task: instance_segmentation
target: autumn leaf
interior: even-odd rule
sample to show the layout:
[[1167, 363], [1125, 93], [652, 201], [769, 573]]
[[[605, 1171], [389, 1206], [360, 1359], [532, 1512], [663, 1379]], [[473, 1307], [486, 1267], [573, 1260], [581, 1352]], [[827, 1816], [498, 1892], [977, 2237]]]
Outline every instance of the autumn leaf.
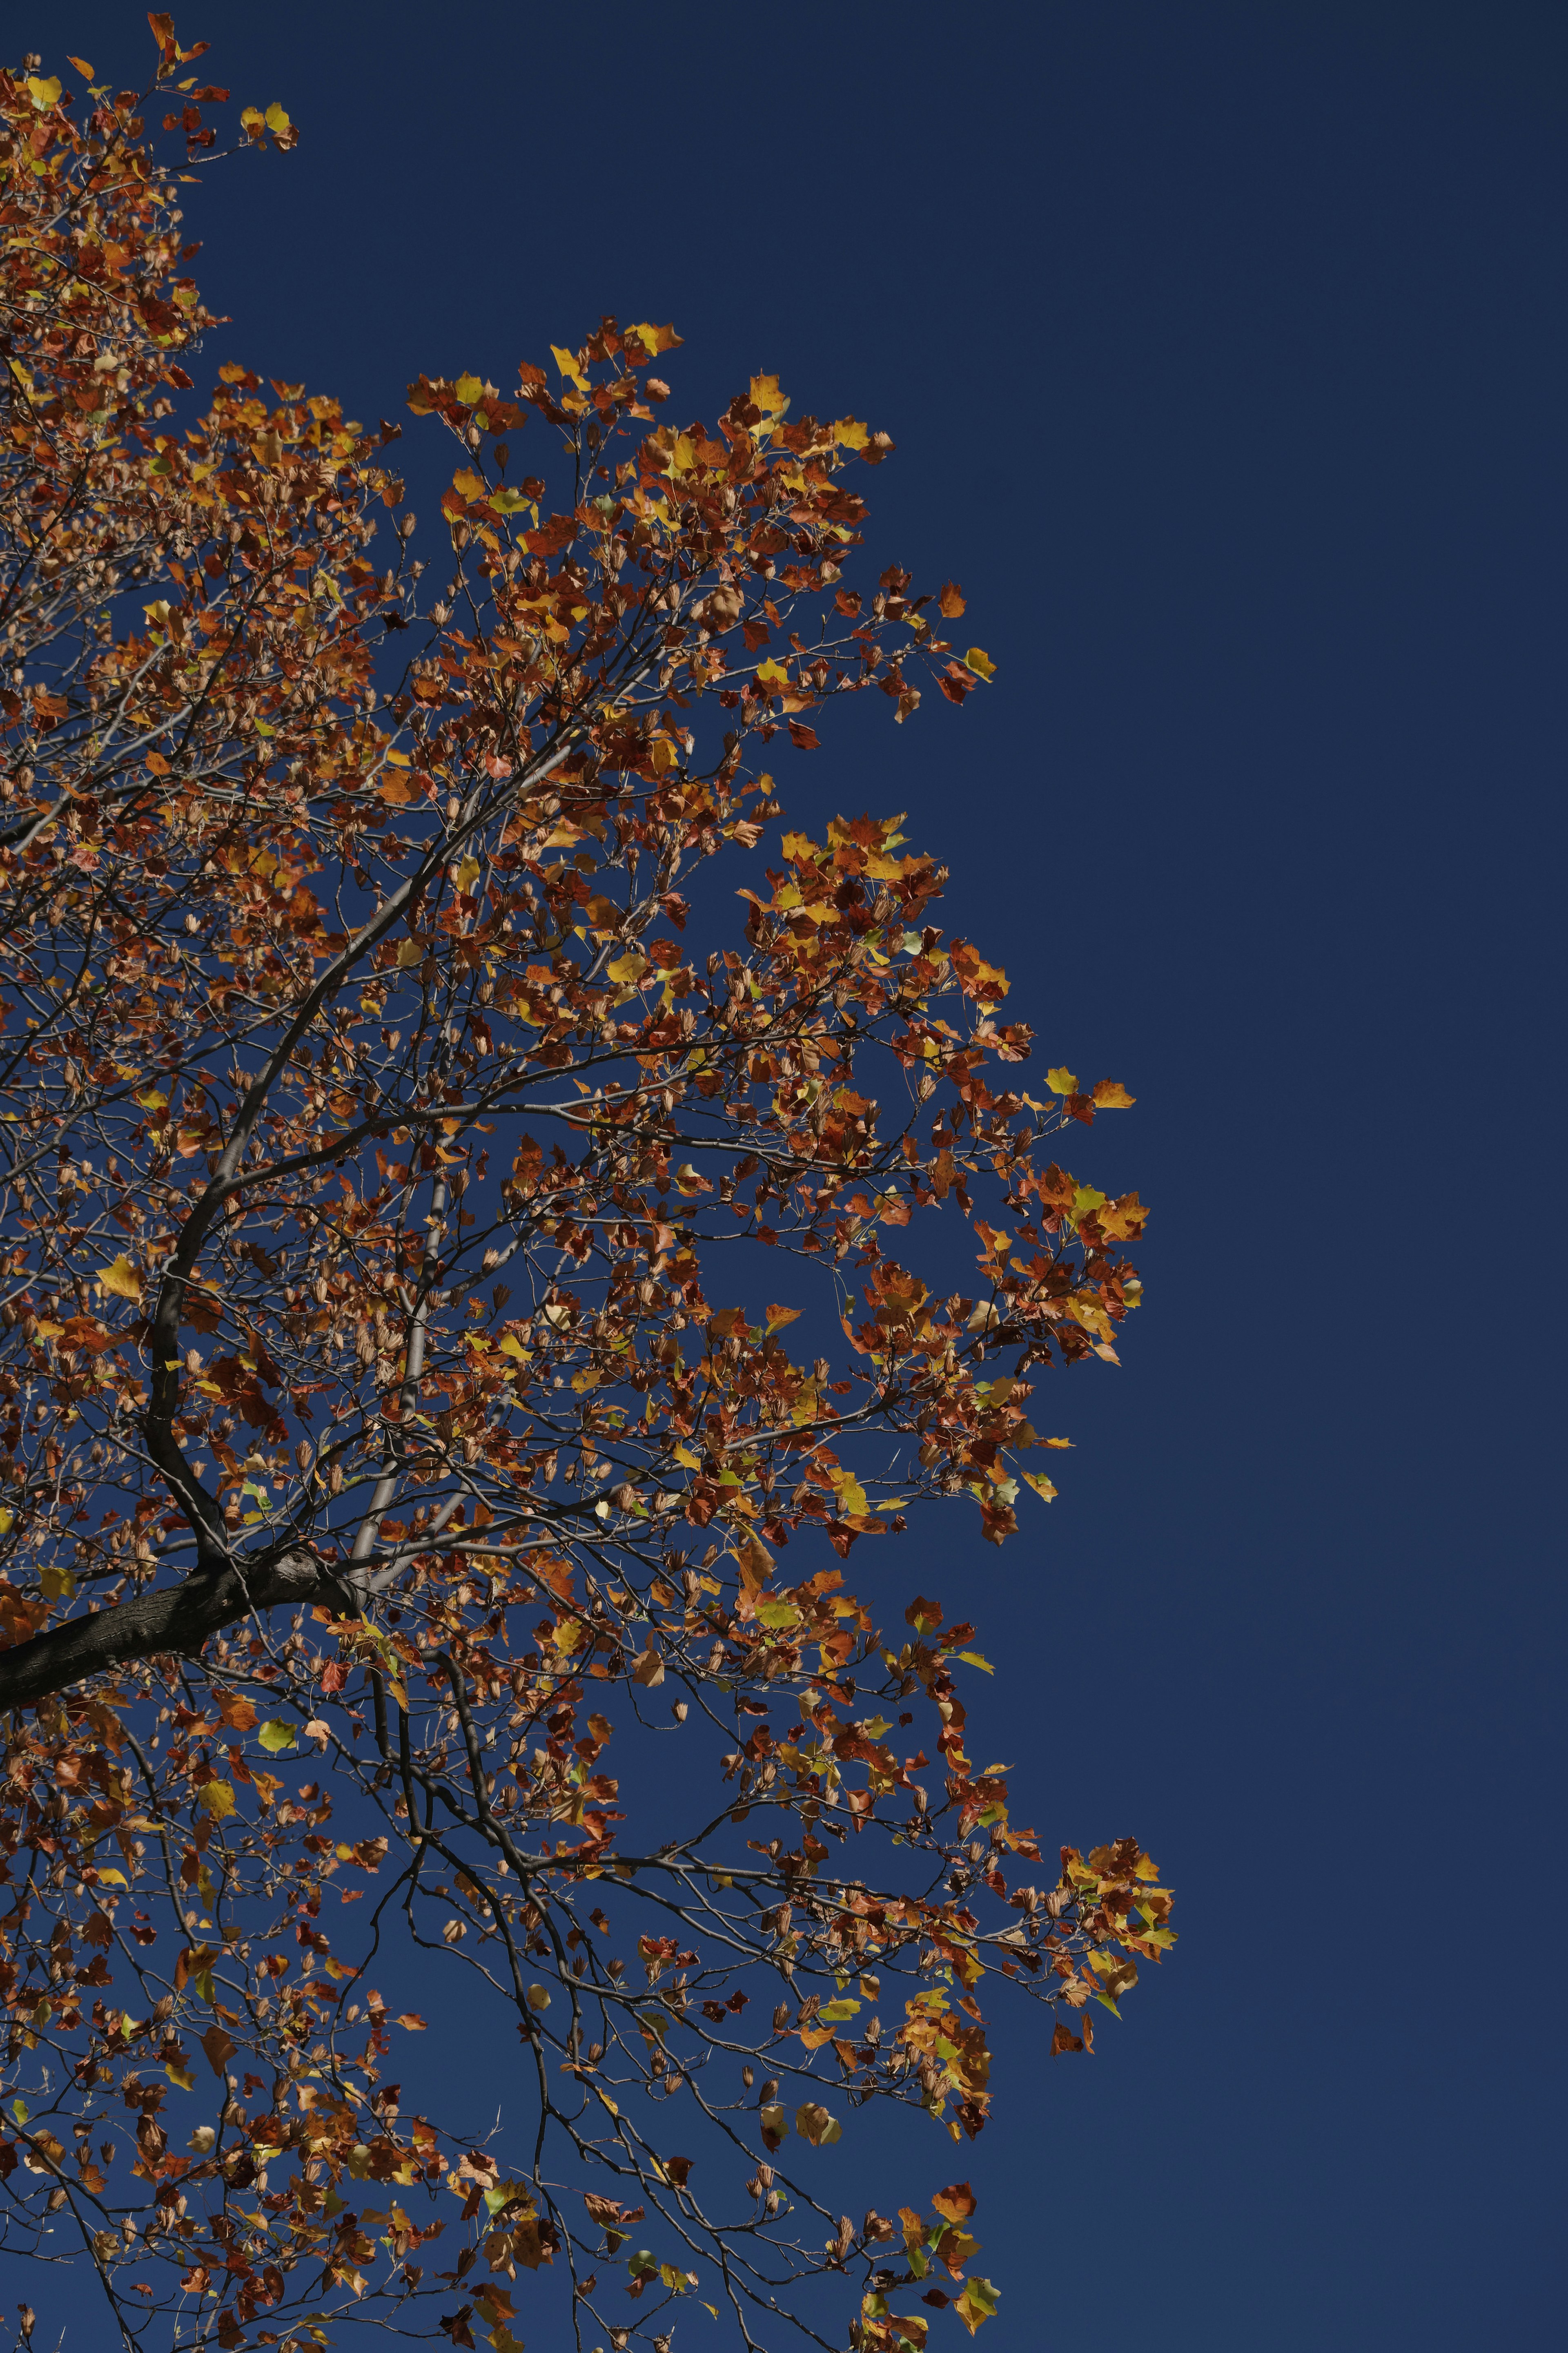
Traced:
[[1064, 1066], [1058, 1066], [1047, 1071], [1047, 1083], [1053, 1092], [1065, 1096], [1076, 1093], [1078, 1090], [1078, 1079]]
[[800, 1318], [803, 1310], [775, 1303], [768, 1306], [765, 1311], [765, 1329], [770, 1334]]
[[215, 2076], [223, 2077], [229, 2061], [234, 2055], [237, 2047], [234, 2040], [221, 2025], [215, 2024], [201, 2036], [201, 2045]]
[[965, 600], [962, 592], [955, 583], [950, 582], [944, 585], [940, 593], [938, 600], [939, 609], [944, 618], [953, 619], [961, 617], [965, 609]]
[[795, 2120], [796, 2132], [812, 2146], [827, 2146], [837, 2141], [841, 2137], [842, 2126], [826, 2107], [817, 2103], [806, 2102], [797, 2107]]
[[104, 1289], [139, 1304], [143, 1295], [141, 1279], [128, 1260], [121, 1253], [103, 1270], [100, 1279]]
[[1098, 1110], [1131, 1108], [1136, 1101], [1120, 1082], [1103, 1079], [1094, 1086], [1091, 1098]]
[[994, 2316], [999, 2299], [999, 2293], [987, 2279], [971, 2275], [961, 2295], [954, 2300], [952, 2308], [973, 2337], [984, 2320]]
[[966, 665], [976, 676], [988, 682], [993, 679], [995, 673], [995, 666], [983, 649], [975, 647], [968, 649], [963, 658]]

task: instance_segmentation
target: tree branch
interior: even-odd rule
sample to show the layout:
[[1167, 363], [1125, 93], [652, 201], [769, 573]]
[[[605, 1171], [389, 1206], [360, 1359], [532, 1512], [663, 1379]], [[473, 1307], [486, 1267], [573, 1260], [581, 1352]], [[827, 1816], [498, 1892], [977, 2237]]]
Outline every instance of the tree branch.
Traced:
[[0, 1653], [0, 1709], [26, 1705], [100, 1672], [162, 1653], [197, 1654], [211, 1635], [256, 1609], [324, 1599], [342, 1608], [342, 1594], [313, 1554], [297, 1550], [244, 1574], [232, 1565], [64, 1623]]

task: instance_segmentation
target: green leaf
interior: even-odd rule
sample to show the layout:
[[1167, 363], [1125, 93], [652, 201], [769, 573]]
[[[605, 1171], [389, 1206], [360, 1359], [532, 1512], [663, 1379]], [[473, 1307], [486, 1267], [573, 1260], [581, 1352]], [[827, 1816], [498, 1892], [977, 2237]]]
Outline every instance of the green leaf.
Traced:
[[754, 1606], [755, 1616], [763, 1624], [774, 1630], [792, 1629], [800, 1622], [800, 1613], [795, 1605], [784, 1599], [771, 1597], [758, 1599]]
[[962, 2295], [956, 2299], [952, 2307], [971, 2335], [974, 2334], [983, 2321], [995, 2315], [1000, 2294], [989, 2280], [974, 2275], [968, 2280]]
[[265, 1721], [258, 1728], [258, 1736], [261, 1746], [270, 1753], [279, 1753], [293, 1746], [296, 1739], [296, 1727], [285, 1719]]

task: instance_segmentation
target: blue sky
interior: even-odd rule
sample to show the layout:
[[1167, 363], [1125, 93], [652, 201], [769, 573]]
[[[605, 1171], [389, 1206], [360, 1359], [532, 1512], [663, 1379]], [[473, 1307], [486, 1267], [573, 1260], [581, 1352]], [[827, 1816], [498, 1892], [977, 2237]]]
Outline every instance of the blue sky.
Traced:
[[[1548, 1981], [1561, 1922], [1560, 1250], [1564, 444], [1568, 20], [1553, 8], [1276, 5], [691, 7], [275, 4], [176, 14], [240, 101], [283, 100], [303, 132], [292, 157], [235, 159], [189, 198], [204, 293], [236, 321], [213, 351], [393, 417], [414, 373], [511, 375], [605, 312], [676, 322], [675, 409], [712, 414], [753, 370], [777, 372], [802, 406], [886, 427], [899, 455], [872, 479], [871, 561], [962, 582], [995, 687], [900, 730], [859, 709], [781, 776], [792, 817], [907, 808], [907, 833], [952, 863], [950, 920], [1005, 965], [1047, 1060], [1125, 1080], [1139, 1107], [1083, 1142], [1081, 1175], [1155, 1204], [1123, 1366], [1060, 1377], [1061, 1499], [997, 1556], [963, 1514], [912, 1529], [885, 1579], [973, 1617], [999, 1672], [974, 1704], [980, 1749], [1016, 1764], [1015, 1808], [1048, 1845], [1138, 1832], [1178, 1891], [1182, 1946], [1085, 2061], [1048, 2063], [1024, 2020], [1001, 2029], [998, 2117], [971, 2154], [987, 2266], [1005, 2293], [986, 2353], [1153, 2327], [1170, 2353], [1382, 2353], [1527, 2341], [1561, 2313], [1562, 2016]], [[56, 39], [124, 84], [152, 59], [140, 8], [80, 0], [12, 41]]]

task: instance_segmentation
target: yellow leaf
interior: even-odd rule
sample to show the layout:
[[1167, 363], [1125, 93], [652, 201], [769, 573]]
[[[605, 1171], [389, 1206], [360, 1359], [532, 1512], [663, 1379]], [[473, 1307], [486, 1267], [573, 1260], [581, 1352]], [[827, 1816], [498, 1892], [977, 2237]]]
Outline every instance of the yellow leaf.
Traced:
[[1053, 1483], [1042, 1474], [1021, 1471], [1019, 1474], [1025, 1482], [1044, 1500], [1047, 1503], [1057, 1498], [1058, 1493]]
[[481, 477], [470, 470], [458, 470], [453, 477], [453, 486], [466, 501], [474, 501], [486, 494], [486, 486]]
[[76, 71], [82, 75], [89, 84], [94, 79], [94, 69], [89, 62], [78, 56], [67, 52], [68, 61]]
[[529, 1362], [530, 1352], [523, 1347], [515, 1335], [508, 1334], [499, 1345], [499, 1352], [523, 1363]]
[[296, 1727], [287, 1720], [276, 1719], [262, 1723], [258, 1735], [260, 1745], [270, 1753], [278, 1753], [293, 1746], [296, 1736]]
[[620, 986], [634, 987], [649, 969], [648, 960], [637, 949], [633, 948], [609, 963], [606, 968], [609, 977]]
[[984, 649], [974, 647], [968, 649], [964, 657], [965, 664], [976, 676], [988, 682], [994, 675], [996, 667]]
[[674, 1449], [675, 1459], [685, 1466], [695, 1470], [701, 1468], [702, 1458], [683, 1443], [678, 1441]]
[[794, 1604], [779, 1599], [759, 1598], [754, 1604], [754, 1616], [763, 1625], [773, 1630], [791, 1630], [801, 1622], [801, 1613]]
[[142, 1300], [142, 1280], [122, 1253], [103, 1271], [100, 1279], [103, 1289], [138, 1303]]
[[32, 104], [38, 111], [47, 111], [55, 105], [60, 97], [62, 85], [58, 76], [47, 79], [28, 76], [26, 85]]
[[841, 1511], [847, 1514], [865, 1515], [868, 1510], [868, 1503], [864, 1488], [853, 1473], [841, 1468], [836, 1468], [827, 1472], [836, 1492]]
[[268, 126], [274, 133], [281, 133], [290, 128], [290, 118], [280, 103], [274, 101], [266, 108], [265, 119]]
[[1096, 1107], [1101, 1109], [1131, 1107], [1135, 1101], [1121, 1082], [1103, 1080], [1095, 1086], [1091, 1098]]
[[786, 668], [777, 661], [770, 658], [758, 665], [755, 675], [758, 682], [763, 684], [787, 684], [788, 675]]
[[466, 373], [457, 379], [453, 388], [457, 398], [466, 406], [474, 407], [483, 396], [483, 381], [474, 375]]
[[1047, 1071], [1047, 1083], [1052, 1092], [1065, 1096], [1078, 1092], [1078, 1080], [1065, 1066], [1058, 1066]]
[[473, 857], [466, 857], [453, 871], [453, 880], [458, 889], [465, 893], [469, 892], [481, 871], [480, 862]]
[[1040, 1442], [1049, 1448], [1062, 1450], [1073, 1448], [1074, 1441], [1059, 1437], [1047, 1437]]
[[123, 1887], [129, 1883], [123, 1874], [116, 1869], [100, 1869], [97, 1875], [100, 1883], [108, 1884]]
[[216, 1820], [223, 1820], [234, 1812], [236, 1801], [234, 1789], [228, 1783], [219, 1780], [214, 1780], [205, 1785], [199, 1793], [197, 1801]]
[[953, 2302], [952, 2308], [973, 2337], [983, 2321], [994, 2316], [1000, 2294], [988, 2280], [973, 2275], [966, 2284], [962, 2295]]
[[864, 424], [849, 418], [837, 420], [833, 428], [834, 439], [838, 446], [857, 450], [866, 448], [868, 438], [868, 429]]
[[586, 379], [583, 375], [574, 355], [561, 347], [552, 345], [552, 351], [561, 373], [570, 380], [580, 392], [588, 389]]
[[782, 417], [788, 410], [791, 402], [781, 393], [778, 376], [774, 375], [755, 375], [750, 381], [750, 396], [752, 401], [765, 416]]

